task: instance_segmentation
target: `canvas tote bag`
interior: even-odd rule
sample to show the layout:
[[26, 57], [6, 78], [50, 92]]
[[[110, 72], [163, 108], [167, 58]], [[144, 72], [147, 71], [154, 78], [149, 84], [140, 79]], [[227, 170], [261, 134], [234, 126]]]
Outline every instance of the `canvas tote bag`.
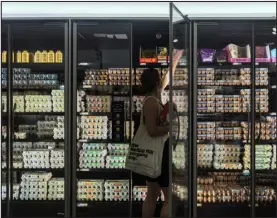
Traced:
[[[161, 173], [162, 158], [163, 154], [164, 144], [168, 137], [168, 135], [157, 137], [153, 137], [149, 136], [144, 123], [143, 116], [143, 111], [142, 109], [140, 121], [140, 125], [137, 131], [129, 150], [127, 157], [126, 164], [126, 168], [132, 171], [141, 175], [147, 176], [151, 178], [157, 178]], [[158, 101], [155, 97], [149, 96], [144, 99], [143, 104], [149, 98], [154, 98]]]

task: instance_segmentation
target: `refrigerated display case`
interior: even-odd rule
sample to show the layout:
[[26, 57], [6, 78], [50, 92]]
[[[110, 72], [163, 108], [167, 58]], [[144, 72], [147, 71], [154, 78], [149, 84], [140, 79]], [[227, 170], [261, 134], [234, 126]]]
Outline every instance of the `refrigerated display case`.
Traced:
[[[180, 217], [248, 217], [253, 216], [276, 217], [276, 40], [273, 34], [274, 21], [202, 20], [188, 20], [172, 3], [169, 30], [167, 22], [152, 22], [146, 29], [144, 21], [107, 22], [90, 20], [52, 21], [9, 21], [2, 25], [2, 143], [2, 215], [8, 214], [17, 217], [43, 217], [47, 216], [84, 217], [139, 217], [143, 201], [147, 192], [145, 181], [140, 180], [138, 176], [124, 169], [126, 151], [139, 124], [143, 93], [140, 88], [140, 75], [145, 68], [152, 67], [159, 69], [161, 75], [171, 71], [171, 81], [162, 96], [163, 102], [169, 101], [177, 104], [179, 121], [171, 126], [170, 138], [173, 149], [170, 153], [170, 215]], [[168, 49], [168, 63], [139, 63], [139, 47], [144, 49], [153, 48], [160, 52], [163, 47]], [[173, 77], [171, 63], [172, 49], [184, 49], [184, 54]], [[163, 199], [162, 193], [157, 203], [160, 210]], [[7, 200], [3, 199], [5, 191]]]
[[[2, 168], [4, 172], [8, 173], [8, 183], [11, 191], [5, 194], [9, 196], [9, 212], [6, 216], [23, 217], [34, 217], [57, 216], [65, 214], [65, 165], [68, 136], [64, 128], [64, 123], [68, 115], [65, 111], [66, 97], [65, 88], [68, 68], [66, 35], [68, 30], [67, 23], [62, 21], [56, 22], [26, 22], [15, 21], [11, 22], [7, 22], [10, 43], [8, 49], [8, 54], [7, 61], [3, 61], [2, 55], [2, 85], [7, 82], [8, 86], [2, 86], [2, 92], [6, 92], [9, 97], [7, 101], [3, 100], [2, 105], [5, 109], [4, 115], [8, 116], [7, 141], [6, 145], [8, 161], [7, 168], [2, 164]], [[2, 143], [2, 149], [5, 148]]]
[[[196, 133], [194, 157], [197, 161], [194, 165], [194, 179], [197, 179], [197, 188], [194, 192], [198, 208], [193, 212], [198, 216], [223, 217], [252, 217], [259, 214], [265, 216], [275, 216], [276, 208], [276, 184], [273, 189], [264, 183], [268, 179], [265, 169], [270, 169], [274, 154], [274, 144], [276, 140], [276, 107], [270, 107], [276, 99], [271, 93], [276, 87], [270, 85], [271, 79], [269, 69], [274, 65], [269, 55], [269, 48], [266, 43], [273, 42], [272, 28], [265, 30], [269, 23], [263, 22], [260, 27], [252, 21], [221, 21], [215, 20], [210, 22], [200, 21], [194, 24], [195, 43], [194, 48], [194, 60], [198, 60], [194, 65], [196, 70], [194, 80], [196, 92], [194, 109], [197, 109], [195, 128]], [[264, 205], [272, 205], [273, 210], [261, 209]], [[272, 180], [276, 179], [276, 173], [272, 175]]]
[[73, 166], [72, 189], [73, 193], [72, 200], [72, 215], [76, 217], [107, 217], [111, 216], [116, 217], [128, 217], [131, 210], [132, 183], [131, 172], [125, 169], [125, 164], [127, 152], [133, 136], [133, 125], [131, 117], [132, 105], [132, 91], [131, 86], [132, 76], [131, 71], [132, 43], [131, 24], [127, 24], [75, 21], [73, 25], [73, 105], [72, 111], [73, 117], [73, 153], [72, 158]]

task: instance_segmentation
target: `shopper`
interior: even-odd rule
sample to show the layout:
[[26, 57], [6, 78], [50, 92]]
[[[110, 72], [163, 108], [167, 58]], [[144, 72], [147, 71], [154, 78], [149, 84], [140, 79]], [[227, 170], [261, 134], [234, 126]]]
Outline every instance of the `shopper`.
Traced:
[[[163, 105], [161, 101], [161, 93], [168, 84], [169, 80], [169, 71], [162, 80], [159, 73], [156, 69], [146, 69], [141, 76], [141, 80], [142, 86], [146, 93], [145, 98], [143, 105], [142, 112], [143, 116], [140, 125], [145, 125], [146, 130], [151, 137], [155, 137], [164, 136], [168, 135], [169, 129], [169, 123], [167, 122], [161, 123], [160, 118], [160, 113], [163, 108]], [[161, 175], [155, 179], [146, 177], [147, 189], [147, 196], [143, 204], [142, 217], [146, 218], [153, 217], [156, 206], [157, 199], [162, 191], [164, 195], [164, 203], [161, 212], [161, 217], [168, 217], [168, 197], [169, 175], [169, 140], [167, 139], [164, 146], [162, 161]], [[175, 51], [173, 61], [173, 73], [174, 73], [178, 62], [182, 55], [183, 51]]]

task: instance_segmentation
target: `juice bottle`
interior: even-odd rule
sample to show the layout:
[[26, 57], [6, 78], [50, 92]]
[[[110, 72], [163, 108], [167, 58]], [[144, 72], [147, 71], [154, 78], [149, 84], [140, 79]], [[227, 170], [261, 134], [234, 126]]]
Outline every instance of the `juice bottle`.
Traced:
[[42, 57], [42, 55], [40, 51], [38, 49], [35, 53], [34, 58], [34, 63], [40, 63], [42, 59], [41, 55]]
[[22, 55], [21, 51], [17, 51], [16, 57], [16, 61], [17, 63], [21, 63], [22, 61]]
[[41, 57], [42, 55], [42, 61], [40, 62], [44, 63], [47, 63], [48, 61], [48, 54], [46, 50], [43, 50]]
[[54, 63], [55, 61], [55, 52], [54, 54], [53, 50], [51, 50], [48, 52], [48, 56], [47, 60], [48, 58], [48, 63]]
[[62, 63], [63, 61], [63, 56], [62, 52], [58, 50], [58, 52], [57, 50], [55, 57], [56, 55], [55, 59], [56, 57], [56, 61], [54, 62], [58, 63]]
[[26, 50], [23, 51], [21, 57], [22, 55], [22, 63], [29, 63], [30, 59], [29, 52]]
[[3, 50], [5, 51], [2, 51], [2, 63], [6, 63], [7, 61], [7, 51]]

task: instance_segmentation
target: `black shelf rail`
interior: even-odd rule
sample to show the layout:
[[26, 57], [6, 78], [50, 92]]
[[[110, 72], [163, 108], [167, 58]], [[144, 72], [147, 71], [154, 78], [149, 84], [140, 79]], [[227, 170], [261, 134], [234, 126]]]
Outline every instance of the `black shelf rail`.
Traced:
[[[35, 72], [37, 71], [41, 71], [43, 72], [47, 71], [55, 73], [53, 72], [56, 71], [64, 71], [64, 63], [12, 63], [12, 68], [28, 68]], [[7, 64], [3, 63], [5, 64], [2, 64], [2, 68], [7, 68]]]

